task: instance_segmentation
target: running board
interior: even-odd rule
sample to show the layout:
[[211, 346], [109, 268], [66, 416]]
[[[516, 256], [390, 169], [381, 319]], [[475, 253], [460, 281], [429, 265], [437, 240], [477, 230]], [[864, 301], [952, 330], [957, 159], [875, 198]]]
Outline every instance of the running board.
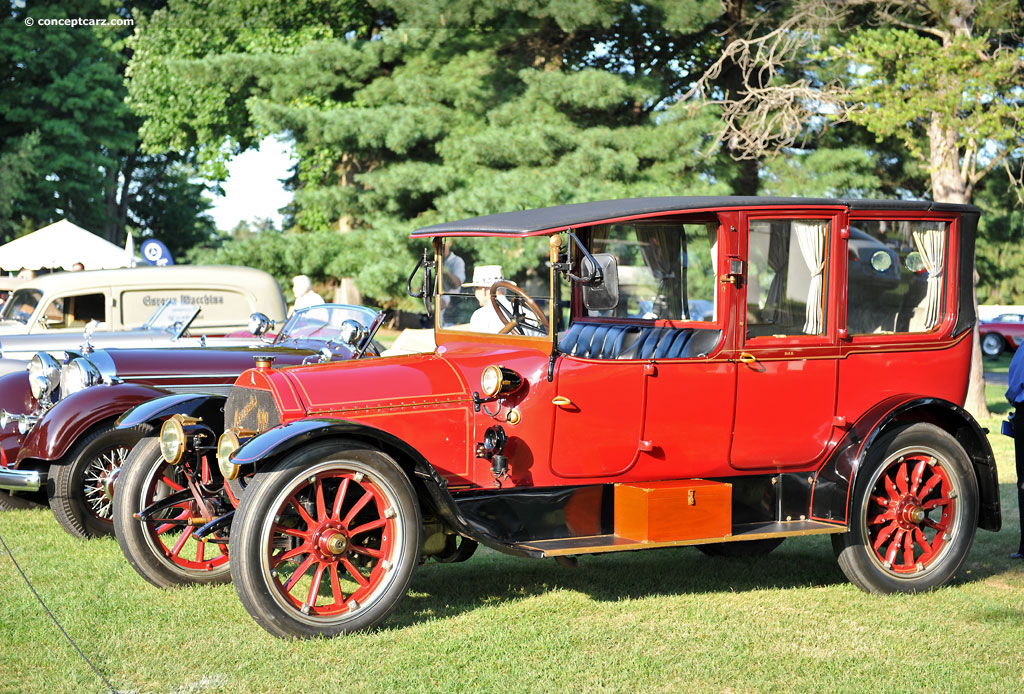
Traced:
[[512, 546], [532, 553], [540, 553], [540, 558], [621, 551], [638, 550], [690, 545], [751, 540], [767, 538], [846, 532], [846, 526], [807, 520], [793, 521], [748, 524], [734, 527], [732, 536], [662, 541], [642, 541], [613, 534], [557, 539], [541, 540], [519, 543]]

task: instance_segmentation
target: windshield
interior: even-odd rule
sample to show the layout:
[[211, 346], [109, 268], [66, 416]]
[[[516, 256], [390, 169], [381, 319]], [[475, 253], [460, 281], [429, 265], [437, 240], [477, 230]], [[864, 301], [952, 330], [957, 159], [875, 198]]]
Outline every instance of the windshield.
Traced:
[[174, 334], [181, 334], [191, 323], [200, 310], [199, 305], [181, 304], [175, 301], [169, 301], [158, 307], [141, 328], [145, 330], [158, 331]]
[[37, 289], [25, 288], [16, 290], [11, 296], [0, 311], [0, 320], [13, 320], [23, 323], [27, 323], [37, 306], [42, 295], [41, 291]]
[[549, 335], [552, 291], [550, 276], [550, 238], [546, 236], [520, 238], [492, 237], [450, 237], [442, 240], [442, 255], [440, 267], [437, 327], [443, 329], [533, 337]]
[[341, 336], [343, 321], [354, 320], [365, 329], [369, 329], [377, 316], [376, 311], [360, 306], [323, 304], [298, 310], [288, 319], [275, 341], [278, 345], [288, 340], [305, 339], [314, 339], [326, 341], [345, 341]]

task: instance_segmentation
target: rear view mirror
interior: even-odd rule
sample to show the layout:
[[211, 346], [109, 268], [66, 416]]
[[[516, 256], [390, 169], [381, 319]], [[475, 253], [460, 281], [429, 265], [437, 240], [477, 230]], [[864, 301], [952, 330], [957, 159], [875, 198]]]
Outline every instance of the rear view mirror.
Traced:
[[[604, 279], [599, 283], [582, 285], [584, 307], [592, 311], [608, 311], [616, 308], [619, 300], [618, 284], [617, 261], [614, 255], [607, 253], [596, 253], [588, 257], [584, 256], [580, 261], [581, 271], [584, 276], [592, 276], [598, 274], [598, 268]], [[598, 267], [594, 267], [595, 261]]]

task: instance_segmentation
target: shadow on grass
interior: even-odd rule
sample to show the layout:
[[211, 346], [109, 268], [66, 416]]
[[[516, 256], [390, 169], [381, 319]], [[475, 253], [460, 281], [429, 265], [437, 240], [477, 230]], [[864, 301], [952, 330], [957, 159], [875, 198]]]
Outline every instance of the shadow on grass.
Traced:
[[563, 567], [554, 561], [517, 558], [482, 550], [468, 562], [448, 565], [427, 563], [417, 569], [408, 595], [385, 627], [399, 628], [414, 624], [427, 615], [450, 616], [501, 602], [540, 596], [553, 591], [566, 590], [583, 593], [595, 600], [611, 602], [657, 596], [833, 586], [847, 582], [837, 565], [828, 537], [790, 538], [772, 554], [759, 558], [734, 559], [705, 556], [696, 549], [688, 547], [582, 556], [576, 568]]
[[[594, 600], [612, 602], [658, 596], [744, 592], [773, 589], [821, 588], [849, 583], [838, 565], [828, 536], [788, 538], [775, 552], [759, 558], [733, 559], [706, 556], [691, 547], [580, 556], [578, 568], [565, 568], [554, 561], [517, 558], [482, 549], [468, 562], [457, 564], [428, 563], [418, 567], [408, 595], [383, 628], [400, 628], [414, 624], [429, 616], [451, 616], [498, 603], [540, 596], [553, 591], [566, 590], [582, 593]], [[1000, 491], [1004, 509], [1003, 528], [999, 533], [978, 530], [973, 549], [949, 585], [968, 585], [1024, 568], [1024, 562], [1008, 559], [1019, 539], [1014, 484], [1001, 484]], [[1015, 504], [1008, 514], [1007, 503]]]

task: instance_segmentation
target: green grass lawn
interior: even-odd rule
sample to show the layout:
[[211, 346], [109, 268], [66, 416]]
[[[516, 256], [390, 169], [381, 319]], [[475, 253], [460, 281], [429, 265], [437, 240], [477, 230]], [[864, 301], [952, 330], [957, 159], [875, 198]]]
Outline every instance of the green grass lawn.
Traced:
[[[426, 564], [417, 570], [409, 594], [383, 629], [332, 640], [297, 642], [271, 638], [247, 616], [230, 585], [159, 591], [134, 574], [113, 539], [78, 541], [63, 533], [48, 510], [0, 513], [0, 533], [45, 601], [83, 650], [120, 691], [185, 693], [445, 691], [546, 692], [1021, 692], [1024, 688], [1024, 563], [1007, 559], [1018, 541], [1011, 440], [991, 434], [999, 465], [1005, 529], [998, 533], [980, 531], [963, 570], [952, 585], [926, 595], [877, 597], [862, 593], [847, 582], [837, 566], [827, 536], [793, 538], [761, 560], [711, 559], [690, 548], [583, 557], [576, 569], [482, 551], [462, 565]], [[102, 683], [58, 632], [23, 582], [5, 552], [0, 554], [0, 692], [102, 692]], [[990, 407], [1000, 412], [1001, 388], [989, 387]], [[999, 420], [995, 417], [984, 424], [997, 433]]]
[[983, 362], [983, 367], [986, 372], [990, 372], [1006, 374], [1008, 371], [1009, 365], [1012, 358], [1012, 353], [1008, 352], [1004, 352], [999, 356], [995, 358], [984, 357]]

